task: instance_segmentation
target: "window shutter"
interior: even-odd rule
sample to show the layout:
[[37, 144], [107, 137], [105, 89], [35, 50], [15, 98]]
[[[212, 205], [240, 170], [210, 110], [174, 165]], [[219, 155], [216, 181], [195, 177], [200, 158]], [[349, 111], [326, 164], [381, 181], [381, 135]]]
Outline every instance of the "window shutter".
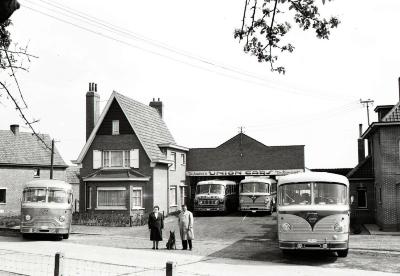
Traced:
[[139, 168], [139, 149], [132, 149], [134, 150], [130, 150], [130, 167], [135, 168]]
[[93, 169], [96, 169], [101, 168], [101, 165], [102, 161], [101, 163], [102, 152], [98, 150], [93, 150]]

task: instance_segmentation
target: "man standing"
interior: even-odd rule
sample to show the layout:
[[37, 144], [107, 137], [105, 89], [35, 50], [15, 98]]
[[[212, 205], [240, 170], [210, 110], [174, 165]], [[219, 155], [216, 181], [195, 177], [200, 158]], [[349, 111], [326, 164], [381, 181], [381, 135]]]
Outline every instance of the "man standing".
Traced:
[[182, 250], [187, 250], [188, 248], [188, 243], [189, 245], [189, 250], [192, 250], [192, 240], [194, 239], [193, 224], [194, 221], [192, 212], [188, 211], [186, 205], [182, 205], [182, 210], [180, 214], [179, 215], [178, 223], [179, 223], [180, 234], [182, 241]]

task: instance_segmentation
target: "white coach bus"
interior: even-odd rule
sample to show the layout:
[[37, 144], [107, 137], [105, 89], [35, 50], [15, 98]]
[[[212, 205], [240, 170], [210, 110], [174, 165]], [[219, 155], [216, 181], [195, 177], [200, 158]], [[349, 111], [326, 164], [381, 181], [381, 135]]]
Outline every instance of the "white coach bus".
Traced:
[[68, 239], [70, 234], [72, 218], [72, 206], [73, 202], [72, 187], [70, 184], [60, 180], [34, 180], [25, 184], [23, 191], [23, 196], [21, 204], [21, 223], [20, 230], [24, 238], [26, 236], [36, 234], [43, 234], [56, 235], [61, 238]]
[[329, 173], [315, 172], [306, 172], [281, 177], [278, 181], [278, 203], [277, 210], [278, 232], [279, 247], [285, 253], [291, 250], [325, 250], [336, 251], [339, 257], [346, 257], [348, 253], [349, 243], [349, 231], [350, 217], [349, 182], [347, 178], [343, 176]]
[[274, 179], [259, 177], [250, 177], [242, 180], [239, 185], [239, 210], [243, 212], [266, 212], [270, 214], [272, 213], [275, 207], [276, 201], [276, 182]]

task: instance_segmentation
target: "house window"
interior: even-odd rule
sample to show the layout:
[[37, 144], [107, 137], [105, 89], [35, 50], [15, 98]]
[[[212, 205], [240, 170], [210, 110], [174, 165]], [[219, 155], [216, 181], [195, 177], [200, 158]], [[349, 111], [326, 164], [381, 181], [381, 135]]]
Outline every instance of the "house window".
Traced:
[[174, 171], [175, 169], [176, 171], [176, 152], [171, 152], [171, 160], [173, 163], [171, 167], [170, 166], [170, 170]]
[[112, 123], [112, 135], [119, 135], [119, 120], [113, 120]]
[[181, 156], [182, 163], [180, 164], [185, 165], [186, 163], [186, 157], [184, 153], [182, 153]]
[[0, 204], [5, 204], [6, 202], [6, 188], [0, 188]]
[[103, 166], [106, 167], [129, 167], [130, 165], [130, 151], [103, 151]]
[[367, 208], [367, 192], [366, 188], [362, 187], [358, 187], [357, 190], [357, 208]]
[[91, 209], [92, 197], [92, 187], [87, 187], [86, 194], [86, 207], [87, 209]]
[[126, 206], [126, 188], [122, 187], [99, 187], [97, 190], [97, 208], [100, 209], [124, 209]]
[[40, 176], [40, 168], [34, 168], [33, 176], [36, 178], [39, 178]]
[[186, 186], [180, 186], [180, 195], [181, 205], [187, 204], [188, 191], [188, 187]]
[[169, 193], [170, 192], [169, 196], [170, 194], [170, 206], [177, 206], [177, 186], [172, 186], [171, 185]]
[[140, 187], [133, 187], [132, 196], [132, 209], [142, 208], [143, 207], [142, 202], [143, 204], [143, 197], [142, 188]]

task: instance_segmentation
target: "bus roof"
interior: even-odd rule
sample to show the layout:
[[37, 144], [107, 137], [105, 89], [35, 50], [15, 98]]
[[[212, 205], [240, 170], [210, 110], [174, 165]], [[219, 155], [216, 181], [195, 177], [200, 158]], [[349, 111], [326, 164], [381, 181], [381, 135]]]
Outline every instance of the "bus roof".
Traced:
[[236, 185], [237, 183], [233, 181], [226, 180], [222, 180], [216, 179], [215, 180], [211, 180], [201, 181], [197, 183], [197, 185], [201, 185], [214, 184], [218, 184], [226, 186], [227, 185]]
[[240, 183], [258, 182], [263, 183], [270, 183], [268, 184], [276, 183], [276, 180], [272, 179], [273, 178], [257, 177], [250, 177], [243, 179]]
[[309, 182], [328, 182], [341, 183], [346, 185], [349, 186], [349, 182], [347, 178], [341, 175], [331, 173], [321, 172], [303, 172], [301, 173], [297, 173], [284, 176], [280, 177], [278, 181], [278, 186], [284, 184], [290, 183]]
[[27, 188], [33, 187], [38, 188], [49, 188], [47, 187], [55, 188], [67, 189], [66, 190], [72, 189], [72, 185], [64, 181], [51, 179], [43, 179], [39, 180], [35, 180], [28, 182], [24, 185], [24, 189]]

